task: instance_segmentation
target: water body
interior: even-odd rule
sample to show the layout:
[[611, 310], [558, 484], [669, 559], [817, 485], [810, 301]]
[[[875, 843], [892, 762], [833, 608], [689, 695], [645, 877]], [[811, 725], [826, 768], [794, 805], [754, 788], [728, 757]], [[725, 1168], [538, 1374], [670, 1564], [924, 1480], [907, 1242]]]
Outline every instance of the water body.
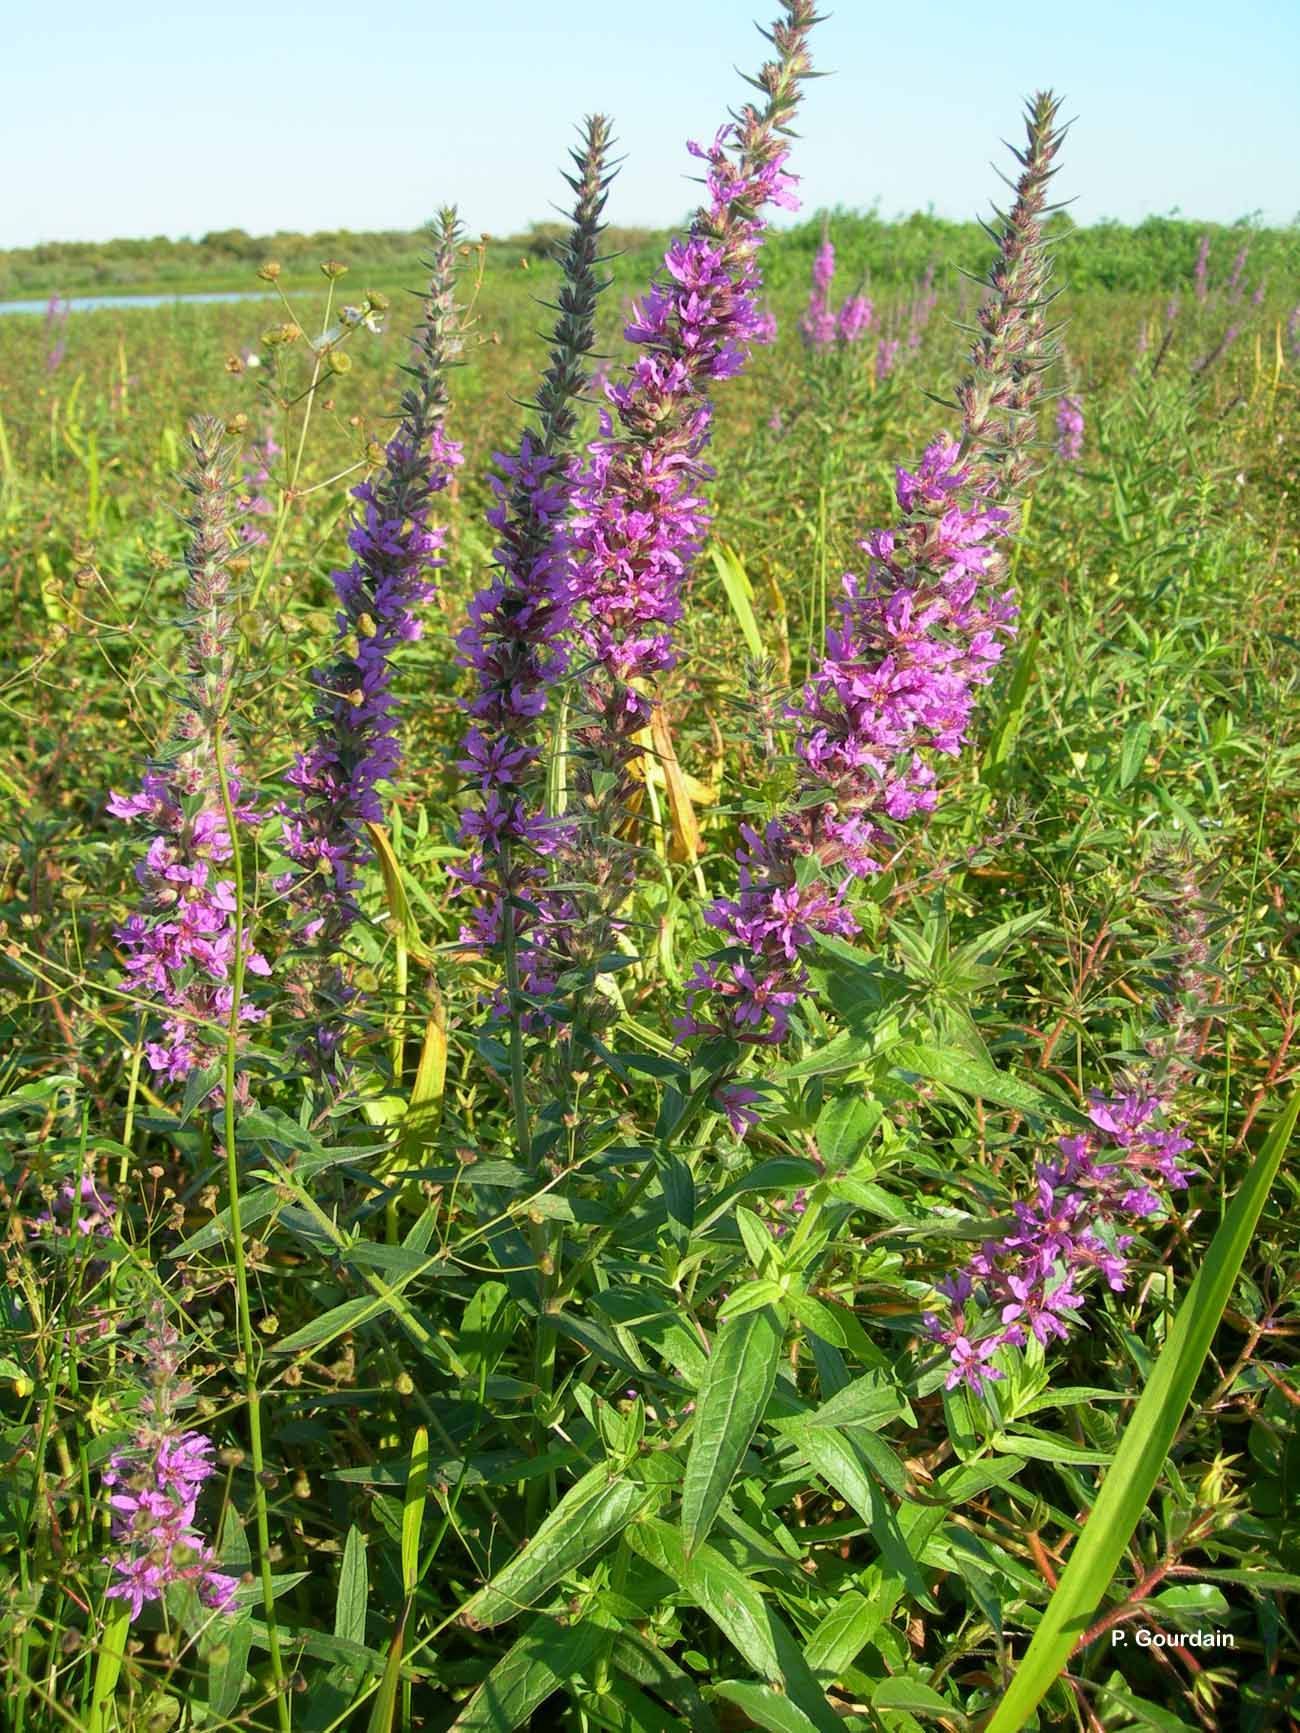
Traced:
[[[265, 300], [271, 298], [266, 292], [225, 292], [219, 293], [136, 294], [59, 297], [59, 307], [74, 313], [108, 309], [139, 308], [149, 309], [182, 304], [215, 304]], [[46, 314], [51, 302], [46, 299], [0, 301], [0, 314]]]

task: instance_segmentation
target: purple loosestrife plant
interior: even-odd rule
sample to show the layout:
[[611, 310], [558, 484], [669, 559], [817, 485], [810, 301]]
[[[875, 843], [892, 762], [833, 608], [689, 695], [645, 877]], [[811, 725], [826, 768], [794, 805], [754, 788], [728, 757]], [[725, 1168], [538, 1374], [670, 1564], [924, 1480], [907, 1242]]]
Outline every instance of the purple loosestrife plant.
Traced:
[[214, 1553], [197, 1526], [197, 1505], [202, 1488], [214, 1472], [212, 1442], [200, 1432], [182, 1429], [177, 1410], [190, 1389], [180, 1377], [181, 1357], [178, 1334], [159, 1311], [152, 1320], [145, 1349], [149, 1365], [150, 1388], [145, 1398], [141, 1418], [129, 1445], [112, 1453], [101, 1477], [111, 1518], [112, 1552], [104, 1561], [112, 1573], [106, 1595], [127, 1602], [130, 1620], [138, 1618], [146, 1604], [161, 1599], [173, 1584], [191, 1584], [204, 1607], [224, 1613], [233, 1606], [239, 1580], [218, 1570]]
[[762, 283], [757, 264], [767, 205], [794, 206], [785, 139], [798, 99], [799, 81], [809, 73], [806, 40], [815, 19], [809, 0], [787, 0], [784, 18], [769, 33], [778, 53], [756, 80], [768, 98], [763, 110], [747, 104], [734, 124], [720, 130], [710, 145], [689, 147], [706, 165], [707, 198], [685, 238], [674, 241], [666, 254], [663, 274], [651, 287], [624, 333], [641, 351], [621, 383], [608, 385], [600, 433], [576, 468], [570, 570], [577, 629], [583, 647], [600, 672], [589, 679], [587, 695], [620, 759], [628, 738], [648, 720], [649, 702], [631, 688], [634, 680], [655, 678], [674, 664], [673, 629], [682, 615], [682, 588], [707, 531], [708, 511], [701, 490], [712, 473], [702, 459], [712, 431], [712, 385], [743, 370], [750, 347], [765, 328], [756, 301]]
[[1127, 1287], [1132, 1228], [1164, 1210], [1163, 1190], [1186, 1190], [1190, 1177], [1178, 1158], [1192, 1146], [1189, 1139], [1166, 1123], [1167, 1100], [1145, 1080], [1136, 1080], [1115, 1097], [1093, 1091], [1087, 1112], [1089, 1130], [1060, 1137], [1055, 1158], [1036, 1165], [1033, 1195], [1014, 1204], [1014, 1227], [990, 1241], [955, 1275], [939, 1285], [949, 1305], [946, 1320], [927, 1312], [924, 1321], [928, 1335], [949, 1350], [948, 1389], [965, 1382], [976, 1394], [1004, 1375], [988, 1362], [1003, 1346], [1025, 1347], [1031, 1333], [1042, 1346], [1067, 1338], [1084, 1301], [1084, 1283], [1095, 1272], [1117, 1293]]
[[840, 344], [852, 344], [858, 342], [870, 328], [874, 315], [873, 303], [865, 294], [855, 293], [845, 298], [836, 317], [836, 332]]
[[[621, 915], [634, 874], [634, 846], [626, 839], [656, 681], [675, 664], [674, 629], [681, 616], [684, 585], [706, 536], [710, 516], [703, 490], [712, 473], [703, 459], [712, 430], [714, 384], [739, 372], [765, 327], [755, 301], [761, 285], [758, 264], [766, 206], [793, 204], [786, 140], [809, 64], [807, 38], [817, 19], [808, 0], [789, 0], [768, 36], [776, 52], [753, 81], [767, 98], [762, 108], [749, 103], [708, 147], [690, 146], [706, 166], [707, 196], [688, 233], [668, 248], [663, 274], [651, 287], [624, 334], [642, 351], [620, 382], [607, 387], [599, 434], [572, 469], [573, 510], [568, 568], [575, 643], [578, 722], [570, 729], [574, 824], [551, 868], [560, 881], [583, 886], [582, 919], [556, 926], [551, 975], [586, 984], [619, 946]], [[605, 1016], [609, 1001], [588, 993], [586, 1015]]]
[[66, 355], [66, 332], [70, 309], [68, 302], [55, 293], [49, 299], [44, 317], [45, 339], [47, 346], [45, 361], [46, 371], [52, 373], [60, 367]]
[[568, 457], [577, 422], [576, 403], [586, 385], [598, 295], [607, 284], [598, 276], [598, 251], [609, 184], [610, 122], [598, 114], [587, 119], [581, 148], [572, 153], [576, 174], [565, 177], [576, 196], [572, 224], [559, 260], [564, 274], [550, 360], [517, 455], [498, 457], [492, 484], [497, 501], [488, 518], [498, 537], [494, 578], [470, 602], [469, 623], [458, 639], [460, 660], [473, 676], [473, 689], [462, 705], [470, 718], [458, 763], [473, 791], [462, 812], [460, 835], [469, 852], [452, 877], [477, 905], [461, 936], [482, 951], [503, 953], [508, 999], [497, 1006], [530, 1023], [517, 994], [543, 997], [554, 988], [548, 935], [574, 918], [570, 898], [548, 889], [547, 863], [569, 831], [544, 811], [539, 726], [550, 690], [565, 673], [572, 616], [566, 521], [573, 490]]
[[800, 321], [800, 333], [806, 345], [811, 348], [822, 348], [834, 343], [837, 333], [836, 317], [830, 306], [830, 291], [835, 271], [835, 251], [827, 230], [824, 225], [822, 239], [813, 259], [809, 297], [806, 309]]
[[837, 311], [831, 307], [830, 292], [835, 270], [835, 253], [828, 227], [824, 225], [821, 243], [814, 257], [808, 304], [799, 326], [805, 346], [814, 350], [853, 344], [860, 340], [870, 327], [874, 316], [873, 302], [860, 290], [846, 297]]
[[945, 1306], [923, 1317], [928, 1336], [948, 1351], [947, 1388], [965, 1384], [978, 1395], [1004, 1374], [989, 1362], [1003, 1346], [1023, 1348], [1032, 1334], [1042, 1346], [1068, 1338], [1086, 1302], [1088, 1284], [1100, 1278], [1116, 1294], [1129, 1287], [1130, 1251], [1138, 1232], [1167, 1214], [1170, 1195], [1187, 1190], [1191, 1174], [1181, 1159], [1193, 1144], [1173, 1118], [1175, 1096], [1194, 1073], [1196, 1049], [1209, 1012], [1210, 926], [1195, 871], [1186, 861], [1173, 865], [1165, 915], [1172, 936], [1174, 963], [1146, 1048], [1150, 1060], [1114, 1096], [1092, 1090], [1087, 1111], [1088, 1129], [1058, 1138], [1056, 1156], [1035, 1166], [1033, 1193], [1014, 1202], [1012, 1228], [988, 1241], [957, 1273], [938, 1284]]
[[979, 688], [988, 682], [1016, 621], [1016, 607], [1004, 583], [1009, 510], [1032, 471], [1033, 408], [1052, 350], [1044, 319], [1050, 267], [1040, 222], [1060, 140], [1055, 99], [1043, 94], [1032, 103], [1016, 201], [1001, 233], [969, 374], [957, 393], [963, 424], [960, 441], [942, 435], [928, 447], [915, 471], [897, 471], [898, 525], [865, 538], [866, 571], [845, 576], [837, 623], [828, 631], [825, 658], [791, 709], [798, 777], [795, 798], [764, 830], [743, 826], [738, 897], [715, 900], [704, 917], [723, 936], [725, 951], [695, 968], [679, 1032], [753, 1044], [781, 1043], [808, 982], [803, 958], [819, 933], [846, 938], [858, 928], [847, 898], [853, 881], [881, 870], [897, 848], [897, 826], [934, 808], [939, 788], [935, 760], [961, 753]]
[[[227, 873], [239, 838], [230, 836], [216, 763], [217, 741], [222, 740], [232, 810], [238, 825], [256, 825], [259, 815], [241, 799], [239, 772], [229, 745], [228, 712], [232, 690], [234, 621], [229, 562], [237, 519], [231, 477], [233, 452], [221, 422], [200, 417], [190, 427], [191, 463], [183, 484], [189, 496], [186, 611], [183, 621], [187, 675], [181, 720], [171, 749], [149, 768], [136, 794], [112, 794], [107, 809], [116, 817], [144, 824], [153, 834], [135, 874], [144, 895], [143, 905], [118, 931], [131, 989], [156, 1005], [162, 1014], [162, 1031], [144, 1047], [153, 1072], [204, 1096], [214, 1092], [215, 1074], [233, 1007], [232, 975], [236, 946], [234, 878]], [[265, 977], [270, 969], [243, 934], [244, 969]], [[245, 997], [238, 1012], [242, 1023], [258, 1022], [265, 1014]]]
[[243, 505], [246, 516], [240, 527], [241, 540], [248, 547], [267, 545], [268, 537], [259, 520], [274, 514], [275, 507], [267, 488], [271, 478], [271, 466], [281, 453], [281, 448], [274, 438], [272, 430], [268, 426], [262, 439], [250, 444], [243, 461]]
[[348, 932], [359, 917], [360, 870], [372, 856], [364, 827], [382, 822], [381, 788], [397, 779], [402, 759], [399, 706], [393, 690], [393, 660], [403, 645], [422, 635], [421, 607], [434, 593], [446, 530], [431, 521], [434, 504], [462, 460], [460, 445], [447, 437], [444, 424], [449, 404], [447, 373], [459, 354], [461, 317], [454, 296], [460, 230], [453, 210], [446, 210], [437, 225], [422, 323], [415, 334], [398, 424], [376, 473], [352, 490], [359, 507], [347, 537], [353, 561], [332, 574], [338, 606], [335, 659], [312, 677], [316, 692], [312, 739], [285, 777], [294, 795], [283, 808], [285, 849], [295, 867], [277, 887], [288, 892], [310, 965], [292, 985], [297, 1012], [313, 1029], [300, 1046], [314, 1072], [335, 1076], [353, 995], [346, 964], [339, 960]]
[[48, 1207], [27, 1222], [29, 1231], [35, 1235], [49, 1234], [60, 1237], [82, 1236], [109, 1237], [113, 1234], [113, 1222], [117, 1214], [117, 1207], [111, 1193], [105, 1188], [101, 1189], [88, 1174], [77, 1181], [68, 1181], [57, 1189]]
[[1082, 456], [1085, 432], [1085, 420], [1080, 400], [1077, 395], [1065, 395], [1060, 399], [1055, 420], [1056, 442], [1056, 453], [1059, 460], [1066, 464], [1076, 464]]

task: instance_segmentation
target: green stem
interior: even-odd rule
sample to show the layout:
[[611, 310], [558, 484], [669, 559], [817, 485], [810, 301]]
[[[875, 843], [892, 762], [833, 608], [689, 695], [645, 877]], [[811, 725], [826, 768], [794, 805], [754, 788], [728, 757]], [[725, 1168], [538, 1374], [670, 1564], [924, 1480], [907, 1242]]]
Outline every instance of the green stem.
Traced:
[[219, 721], [213, 732], [214, 757], [224, 817], [232, 852], [231, 860], [235, 891], [234, 942], [231, 1008], [225, 1036], [223, 1110], [229, 1217], [235, 1270], [238, 1320], [254, 1482], [253, 1489], [263, 1607], [272, 1677], [276, 1688], [277, 1716], [282, 1733], [291, 1733], [290, 1709], [276, 1619], [270, 1555], [269, 1521], [264, 1474], [265, 1463], [245, 1251], [241, 1222], [235, 1103], [239, 1022], [245, 971], [244, 937], [245, 895], [241, 854], [223, 750], [223, 725]]
[[137, 1022], [137, 1036], [132, 1050], [128, 1081], [128, 1092], [122, 1131], [123, 1154], [120, 1159], [117, 1184], [120, 1192], [127, 1184], [130, 1158], [129, 1153], [133, 1136], [136, 1105], [139, 1088], [144, 1039], [143, 1017], [138, 1017]]
[[499, 879], [502, 889], [502, 938], [510, 1027], [510, 1092], [518, 1157], [531, 1172], [533, 1166], [533, 1153], [527, 1101], [518, 957], [513, 908], [509, 891], [510, 867], [510, 849], [508, 841], [502, 841], [498, 857]]

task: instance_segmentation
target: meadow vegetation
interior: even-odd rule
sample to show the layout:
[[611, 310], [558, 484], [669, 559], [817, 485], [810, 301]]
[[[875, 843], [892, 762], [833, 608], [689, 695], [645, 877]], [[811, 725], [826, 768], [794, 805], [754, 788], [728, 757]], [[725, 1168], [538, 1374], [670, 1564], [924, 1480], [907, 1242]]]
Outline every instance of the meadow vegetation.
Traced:
[[572, 169], [575, 226], [506, 245], [467, 240], [448, 213], [427, 236], [223, 237], [0, 255], [0, 295], [168, 282], [266, 290], [267, 302], [0, 319], [0, 1193], [8, 1218], [0, 1372], [0, 1654], [13, 1733], [52, 1729], [734, 1729], [1287, 1728], [1298, 1712], [1300, 1250], [1288, 1137], [1295, 1118], [1300, 771], [1300, 358], [1297, 237], [1162, 222], [1072, 232], [1041, 203], [1075, 189], [1047, 99], [1032, 104], [1018, 202], [994, 228], [826, 213], [769, 236], [810, 8], [791, 0], [756, 110], [706, 161], [706, 205], [647, 295], [661, 240], [617, 232], [602, 125], [589, 122]]

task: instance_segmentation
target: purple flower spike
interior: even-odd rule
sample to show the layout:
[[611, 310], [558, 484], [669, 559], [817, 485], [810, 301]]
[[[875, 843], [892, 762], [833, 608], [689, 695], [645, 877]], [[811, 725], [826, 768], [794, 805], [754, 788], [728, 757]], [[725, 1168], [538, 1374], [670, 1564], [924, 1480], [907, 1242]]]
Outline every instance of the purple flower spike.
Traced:
[[898, 469], [899, 524], [864, 538], [865, 572], [847, 575], [822, 662], [789, 712], [799, 764], [798, 795], [762, 832], [742, 826], [738, 896], [715, 900], [704, 917], [723, 937], [726, 949], [696, 966], [678, 1036], [726, 1037], [743, 1044], [780, 1044], [807, 986], [804, 957], [819, 935], [850, 937], [858, 927], [847, 900], [853, 881], [882, 870], [898, 847], [898, 826], [933, 809], [938, 796], [936, 760], [958, 755], [965, 745], [978, 688], [987, 684], [1015, 626], [1017, 608], [1003, 581], [1010, 514], [1000, 500], [1013, 498], [1030, 472], [1028, 415], [1050, 352], [1041, 314], [1050, 269], [1040, 223], [1059, 139], [1056, 100], [1042, 95], [1031, 107], [1023, 174], [1002, 237], [968, 377], [957, 395], [966, 416], [960, 443], [943, 435], [926, 449], [915, 471]]
[[212, 1443], [203, 1433], [178, 1428], [175, 1409], [189, 1388], [178, 1377], [181, 1359], [178, 1334], [159, 1310], [154, 1314], [145, 1348], [152, 1392], [145, 1400], [145, 1417], [126, 1448], [113, 1452], [101, 1476], [110, 1515], [113, 1553], [104, 1560], [112, 1574], [106, 1595], [127, 1602], [131, 1621], [137, 1619], [146, 1604], [160, 1599], [173, 1584], [190, 1583], [205, 1606], [220, 1613], [231, 1609], [239, 1580], [216, 1569], [216, 1555], [197, 1527], [197, 1507], [202, 1488], [214, 1473]]
[[381, 788], [395, 779], [401, 769], [400, 714], [393, 688], [393, 662], [401, 647], [422, 635], [421, 607], [435, 594], [434, 573], [443, 566], [444, 529], [430, 521], [437, 496], [448, 488], [463, 452], [443, 431], [449, 400], [446, 375], [461, 347], [455, 287], [459, 227], [453, 210], [441, 216], [422, 328], [418, 329], [400, 423], [376, 475], [351, 490], [358, 507], [347, 539], [354, 561], [332, 575], [338, 603], [336, 659], [317, 674], [313, 740], [285, 776], [295, 798], [282, 806], [284, 847], [295, 867], [276, 887], [288, 893], [310, 961], [291, 986], [296, 1012], [311, 1031], [298, 1044], [306, 1064], [321, 1077], [337, 1077], [353, 991], [339, 953], [359, 913], [360, 868], [371, 858], [364, 826], [382, 821]]
[[[136, 794], [110, 796], [106, 810], [127, 822], [142, 821], [153, 835], [134, 872], [144, 894], [142, 905], [117, 932], [132, 992], [154, 1002], [162, 1013], [161, 1035], [145, 1044], [145, 1056], [153, 1072], [173, 1083], [186, 1083], [195, 1073], [215, 1073], [232, 1009], [236, 941], [234, 886], [228, 867], [239, 839], [230, 836], [216, 770], [216, 742], [220, 735], [232, 812], [238, 824], [257, 824], [259, 815], [240, 797], [241, 782], [225, 718], [232, 679], [234, 626], [227, 566], [233, 510], [230, 445], [220, 422], [202, 417], [189, 429], [193, 456], [186, 484], [191, 499], [186, 626], [186, 706], [172, 754], [147, 771]], [[245, 971], [268, 976], [269, 966], [244, 932], [241, 941]], [[266, 1014], [245, 997], [240, 1004], [240, 1024], [257, 1022]], [[207, 1094], [215, 1100], [219, 1093], [211, 1080]]]
[[[923, 1321], [930, 1338], [950, 1350], [949, 1389], [962, 1380], [980, 1394], [979, 1378], [992, 1376], [982, 1364], [1001, 1346], [1025, 1347], [1031, 1334], [1041, 1345], [1067, 1340], [1086, 1299], [1080, 1285], [1094, 1270], [1113, 1292], [1124, 1291], [1129, 1274], [1125, 1252], [1134, 1237], [1122, 1227], [1143, 1222], [1166, 1207], [1160, 1188], [1185, 1189], [1190, 1177], [1176, 1159], [1192, 1147], [1187, 1137], [1162, 1123], [1166, 1100], [1146, 1084], [1139, 1084], [1112, 1099], [1094, 1091], [1088, 1111], [1093, 1131], [1058, 1138], [1058, 1160], [1038, 1165], [1034, 1195], [1014, 1203], [1015, 1227], [999, 1239], [986, 1243], [964, 1270], [938, 1285], [950, 1304], [948, 1323], [929, 1313]], [[998, 1322], [981, 1334], [971, 1313], [974, 1300]]]
[[1061, 462], [1068, 464], [1077, 463], [1082, 455], [1085, 431], [1085, 421], [1080, 400], [1077, 395], [1067, 395], [1060, 400], [1056, 417], [1056, 453]]

